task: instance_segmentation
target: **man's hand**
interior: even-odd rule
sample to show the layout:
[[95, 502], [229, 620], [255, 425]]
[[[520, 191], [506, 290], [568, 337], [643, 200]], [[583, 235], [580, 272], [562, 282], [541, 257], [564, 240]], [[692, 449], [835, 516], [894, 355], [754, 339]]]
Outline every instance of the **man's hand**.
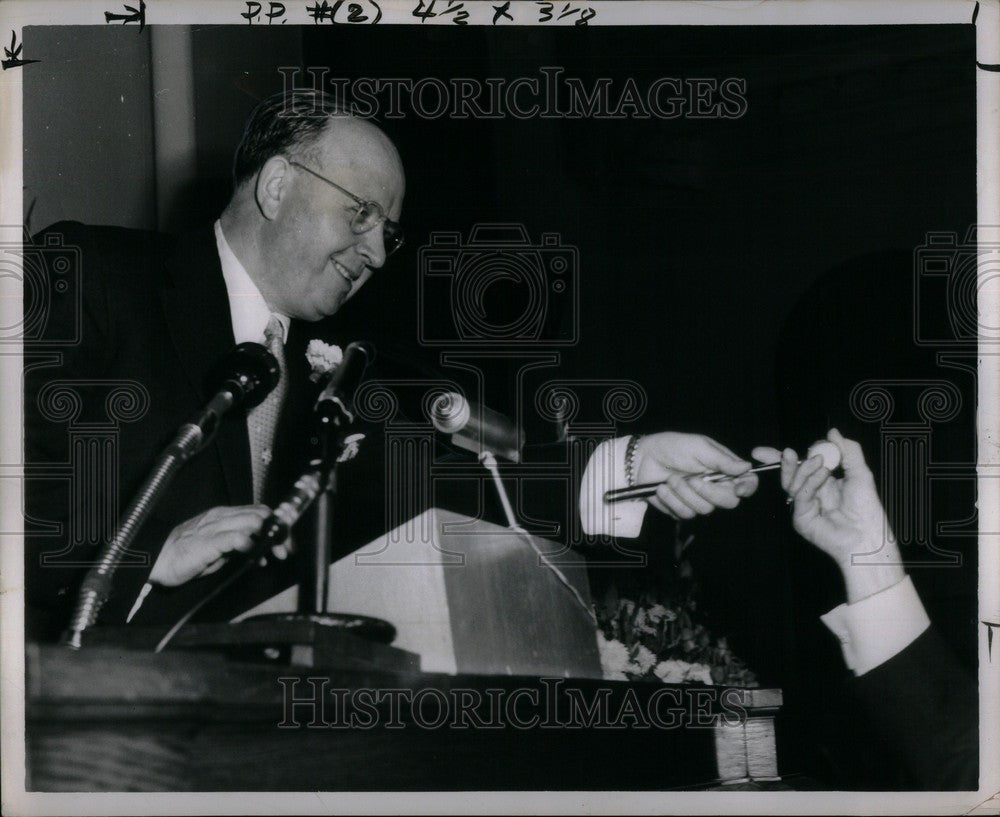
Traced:
[[[664, 482], [647, 502], [654, 508], [678, 519], [689, 519], [712, 512], [716, 507], [735, 508], [740, 500], [753, 494], [759, 484], [756, 474], [746, 474], [752, 463], [741, 459], [726, 447], [703, 435], [667, 432], [645, 436], [639, 441], [636, 451], [636, 483]], [[714, 471], [726, 473], [735, 479], [710, 482], [698, 475]]]
[[857, 442], [845, 439], [836, 429], [831, 429], [826, 438], [840, 449], [844, 477], [836, 480], [823, 465], [823, 457], [816, 455], [800, 463], [795, 450], [785, 449], [782, 453], [772, 448], [758, 448], [753, 451], [754, 458], [766, 462], [781, 462], [781, 485], [794, 502], [792, 521], [794, 529], [808, 541], [833, 558], [844, 577], [850, 604], [897, 583], [904, 576], [899, 550], [876, 490], [874, 478], [866, 463], [860, 446]]
[[166, 540], [149, 577], [149, 583], [169, 587], [182, 584], [196, 577], [209, 574], [219, 569], [231, 553], [248, 551], [251, 546], [251, 535], [257, 531], [270, 512], [264, 504], [232, 507], [222, 506], [212, 508], [182, 523], [173, 529]]

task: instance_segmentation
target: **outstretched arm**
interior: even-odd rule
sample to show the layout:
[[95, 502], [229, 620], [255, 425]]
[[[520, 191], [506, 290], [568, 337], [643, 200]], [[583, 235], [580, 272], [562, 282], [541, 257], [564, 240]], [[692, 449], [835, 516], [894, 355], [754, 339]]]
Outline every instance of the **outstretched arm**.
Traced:
[[781, 483], [794, 504], [792, 520], [795, 530], [836, 562], [844, 578], [848, 601], [821, 618], [840, 641], [846, 663], [856, 676], [854, 688], [875, 728], [898, 750], [915, 788], [933, 790], [978, 788], [977, 694], [973, 679], [964, 672], [938, 633], [934, 630], [910, 580], [905, 573], [899, 548], [859, 445], [832, 429], [827, 437], [841, 452], [844, 477], [834, 478], [817, 455], [800, 463], [794, 450], [756, 449], [753, 456], [766, 462], [781, 462]]
[[[646, 509], [651, 507], [676, 519], [690, 519], [713, 512], [717, 508], [735, 508], [742, 499], [754, 494], [758, 484], [757, 476], [747, 472], [751, 465], [724, 446], [704, 435], [673, 432], [662, 432], [640, 437], [626, 437], [608, 441], [598, 446], [587, 465], [581, 485], [580, 508], [584, 531], [588, 534], [633, 538], [639, 535]], [[604, 491], [650, 482], [662, 482], [656, 493], [647, 499], [608, 503], [603, 500]], [[730, 475], [734, 479], [715, 482], [705, 481], [700, 475], [714, 471]], [[627, 464], [630, 447], [632, 464], [630, 476]]]

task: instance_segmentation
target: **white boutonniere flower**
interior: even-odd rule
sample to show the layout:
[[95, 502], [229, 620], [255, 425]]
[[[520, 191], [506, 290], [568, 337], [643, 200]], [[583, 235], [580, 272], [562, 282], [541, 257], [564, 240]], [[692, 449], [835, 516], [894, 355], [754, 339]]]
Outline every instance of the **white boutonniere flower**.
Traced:
[[320, 340], [314, 339], [309, 342], [306, 352], [306, 356], [312, 370], [310, 378], [313, 382], [317, 382], [332, 372], [342, 361], [343, 353], [340, 347], [336, 345], [327, 344]]

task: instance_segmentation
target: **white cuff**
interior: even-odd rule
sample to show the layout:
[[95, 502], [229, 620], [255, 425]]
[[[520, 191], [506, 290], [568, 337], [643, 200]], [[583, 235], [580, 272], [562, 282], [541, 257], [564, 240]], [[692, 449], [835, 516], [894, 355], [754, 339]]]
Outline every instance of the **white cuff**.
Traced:
[[821, 620], [840, 641], [845, 662], [855, 675], [861, 675], [886, 662], [908, 646], [928, 628], [930, 621], [909, 576], [894, 585], [853, 604], [843, 604], [822, 616]]
[[603, 498], [604, 493], [609, 490], [626, 487], [625, 454], [630, 437], [623, 437], [603, 442], [596, 448], [585, 469], [580, 492], [580, 512], [584, 532], [588, 535], [597, 536], [605, 535], [622, 538], [634, 538], [639, 536], [648, 503], [643, 499], [631, 500], [614, 503], [606, 503]]

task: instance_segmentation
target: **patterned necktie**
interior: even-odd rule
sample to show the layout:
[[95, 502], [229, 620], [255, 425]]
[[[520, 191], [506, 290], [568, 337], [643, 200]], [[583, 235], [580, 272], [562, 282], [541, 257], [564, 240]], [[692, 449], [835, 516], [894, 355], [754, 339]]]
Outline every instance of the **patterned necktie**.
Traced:
[[254, 502], [258, 504], [262, 500], [267, 475], [273, 456], [273, 447], [276, 428], [287, 387], [287, 383], [282, 326], [276, 315], [272, 314], [265, 330], [265, 345], [278, 361], [281, 372], [280, 380], [276, 386], [260, 404], [250, 410], [247, 418], [250, 444]]

